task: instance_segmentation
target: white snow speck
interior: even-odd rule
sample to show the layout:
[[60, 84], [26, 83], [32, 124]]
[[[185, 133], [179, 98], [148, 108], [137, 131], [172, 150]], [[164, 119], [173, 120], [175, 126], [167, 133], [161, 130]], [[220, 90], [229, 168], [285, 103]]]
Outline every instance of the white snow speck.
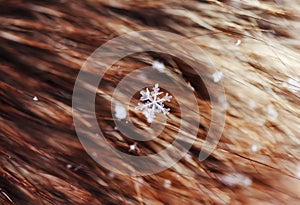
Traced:
[[213, 73], [212, 78], [213, 78], [213, 82], [216, 83], [218, 83], [223, 77], [223, 73], [220, 71], [216, 71], [218, 72]]
[[238, 39], [235, 44], [237, 46], [239, 46], [241, 44], [241, 40], [239, 39]]
[[253, 153], [254, 152], [257, 152], [259, 149], [257, 145], [252, 145], [251, 149]]
[[243, 174], [237, 173], [231, 173], [233, 174], [228, 174], [221, 176], [221, 181], [225, 184], [229, 186], [237, 186], [237, 185], [246, 187], [251, 185], [252, 184], [252, 180], [247, 176]]
[[300, 178], [300, 169], [296, 174], [297, 177]]
[[161, 62], [154, 60], [156, 61], [153, 61], [152, 67], [158, 71], [161, 72], [165, 72], [165, 65]]
[[249, 108], [253, 110], [257, 108], [257, 107], [256, 103], [252, 100], [250, 100], [248, 106], [249, 104]]
[[118, 101], [115, 105], [115, 117], [119, 119], [125, 119], [127, 115], [127, 112], [125, 107], [119, 102]]
[[299, 91], [300, 91], [300, 79], [296, 77], [297, 78], [289, 78], [285, 83], [284, 81], [283, 86], [287, 88], [290, 91], [295, 93]]
[[38, 97], [36, 96], [34, 96], [33, 99], [34, 101], [38, 101]]
[[142, 187], [144, 182], [144, 179], [141, 177], [139, 177], [135, 180], [137, 180], [137, 185], [140, 187]]
[[138, 144], [135, 143], [131, 145], [130, 144], [129, 152], [135, 151], [137, 147], [135, 146]]
[[109, 172], [108, 175], [109, 178], [113, 179], [115, 176], [116, 175], [112, 172]]
[[218, 100], [221, 105], [221, 107], [225, 110], [227, 110], [229, 107], [229, 105], [225, 96], [219, 96]]
[[164, 183], [164, 187], [168, 189], [169, 188], [170, 188], [172, 183], [171, 182], [170, 180], [165, 180]]
[[67, 167], [69, 169], [73, 168], [72, 167], [72, 165], [71, 164], [67, 164], [66, 168]]
[[271, 105], [268, 105], [267, 109], [269, 118], [272, 120], [277, 120], [278, 116], [278, 114], [273, 105], [269, 104]]

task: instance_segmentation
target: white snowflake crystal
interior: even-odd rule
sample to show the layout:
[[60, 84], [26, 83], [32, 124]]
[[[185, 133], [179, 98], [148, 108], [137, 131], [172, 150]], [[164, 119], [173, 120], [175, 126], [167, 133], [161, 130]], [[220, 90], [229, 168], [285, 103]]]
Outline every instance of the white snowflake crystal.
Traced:
[[151, 92], [150, 92], [148, 88], [144, 91], [139, 92], [143, 96], [141, 96], [140, 100], [146, 102], [144, 103], [138, 103], [138, 106], [134, 108], [136, 109], [134, 110], [141, 110], [147, 119], [147, 123], [152, 123], [155, 117], [155, 113], [163, 113], [164, 115], [169, 114], [170, 108], [165, 108], [163, 103], [167, 101], [170, 102], [172, 96], [170, 96], [167, 92], [164, 97], [160, 98], [159, 96], [164, 93], [163, 92], [159, 92], [160, 89], [158, 83], [157, 85], [156, 83]]

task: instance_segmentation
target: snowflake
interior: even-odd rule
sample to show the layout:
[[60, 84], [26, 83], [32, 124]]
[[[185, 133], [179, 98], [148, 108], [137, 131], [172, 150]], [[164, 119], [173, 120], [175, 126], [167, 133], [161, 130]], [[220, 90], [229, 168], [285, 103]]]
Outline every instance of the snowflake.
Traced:
[[220, 71], [213, 73], [213, 75], [212, 75], [214, 83], [218, 83], [223, 77], [223, 73]]
[[144, 103], [138, 103], [138, 106], [134, 108], [136, 109], [134, 110], [141, 110], [147, 119], [148, 124], [149, 123], [152, 123], [155, 117], [155, 113], [160, 113], [161, 111], [164, 115], [169, 114], [170, 108], [165, 108], [163, 103], [166, 101], [170, 102], [170, 99], [173, 97], [166, 93], [164, 97], [160, 98], [159, 95], [163, 94], [163, 92], [159, 92], [160, 89], [158, 83], [157, 85], [156, 83], [151, 92], [150, 92], [148, 88], [147, 87], [145, 91], [141, 91], [140, 94], [142, 95], [140, 99], [140, 100], [146, 102]]
[[153, 68], [162, 73], [165, 72], [165, 66], [162, 62], [156, 61], [154, 61], [152, 65]]

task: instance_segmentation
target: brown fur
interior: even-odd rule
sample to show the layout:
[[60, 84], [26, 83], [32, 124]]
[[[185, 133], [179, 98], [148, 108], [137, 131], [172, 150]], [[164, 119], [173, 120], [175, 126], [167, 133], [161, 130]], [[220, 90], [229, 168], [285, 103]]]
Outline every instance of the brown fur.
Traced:
[[[206, 0], [202, 1], [98, 1], [94, 0], [80, 1], [21, 1], [13, 0], [0, 4], [0, 61], [1, 95], [0, 170], [0, 204], [300, 204], [300, 180], [297, 176], [300, 161], [299, 144], [300, 117], [299, 93], [294, 93], [282, 85], [289, 77], [300, 76], [299, 67], [299, 21], [300, 5], [297, 0], [233, 1]], [[210, 122], [211, 101], [205, 89], [193, 71], [181, 61], [170, 56], [151, 53], [133, 55], [122, 60], [105, 76], [101, 92], [109, 96], [115, 85], [128, 73], [142, 66], [150, 65], [153, 60], [160, 59], [173, 71], [183, 76], [193, 89], [198, 97], [199, 109], [204, 120], [201, 124], [197, 139], [190, 151], [191, 158], [184, 158], [170, 169], [158, 174], [141, 177], [132, 177], [112, 174], [92, 160], [82, 147], [75, 133], [72, 117], [72, 92], [76, 77], [86, 58], [97, 48], [108, 40], [132, 30], [158, 29], [176, 33], [190, 39], [203, 49], [212, 60], [217, 68], [224, 73], [223, 83], [229, 104], [224, 132], [217, 148], [207, 160], [200, 162], [197, 158]], [[126, 138], [114, 130], [114, 125], [109, 114], [111, 112], [108, 98], [97, 97], [96, 108], [99, 114], [99, 125], [105, 128], [105, 133], [110, 142], [121, 151], [128, 152], [128, 146], [134, 142]], [[161, 141], [138, 143], [141, 155], [156, 152], [171, 140], [173, 130], [170, 126], [165, 131]], [[229, 184], [223, 179], [238, 173], [252, 181], [251, 185]], [[130, 113], [136, 123], [145, 126], [143, 117], [132, 109]], [[271, 104], [276, 111], [279, 118], [273, 119], [268, 116], [268, 108]], [[176, 111], [177, 107], [175, 102], [170, 104], [175, 119], [180, 120], [180, 114]], [[211, 78], [210, 65], [203, 62], [202, 66], [208, 70], [206, 77]], [[256, 104], [256, 108], [249, 108], [250, 99]], [[252, 145], [258, 145], [258, 152], [251, 151]], [[32, 100], [35, 95], [39, 98], [37, 102]], [[240, 45], [235, 45], [238, 39], [242, 41]], [[173, 126], [177, 126], [179, 122], [175, 120]], [[171, 181], [171, 187], [164, 185]]]

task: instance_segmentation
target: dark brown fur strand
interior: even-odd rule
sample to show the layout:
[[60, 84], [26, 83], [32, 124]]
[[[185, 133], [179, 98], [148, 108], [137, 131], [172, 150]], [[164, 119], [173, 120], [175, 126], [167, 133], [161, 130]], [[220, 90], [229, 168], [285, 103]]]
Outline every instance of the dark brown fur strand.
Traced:
[[[299, 77], [300, 2], [290, 0], [242, 1], [225, 0], [187, 1], [98, 1], [94, 0], [80, 1], [1, 1], [0, 8], [0, 163], [0, 204], [300, 204], [300, 155], [299, 148], [300, 121], [299, 92], [295, 93], [282, 85], [289, 78]], [[152, 61], [159, 59], [171, 70], [182, 77], [196, 94], [202, 119], [197, 138], [189, 153], [174, 166], [158, 174], [140, 177], [133, 177], [114, 174], [99, 165], [85, 152], [75, 132], [72, 116], [72, 97], [75, 80], [83, 63], [92, 52], [110, 39], [131, 31], [158, 29], [182, 35], [201, 47], [218, 69], [223, 71], [225, 77], [223, 81], [229, 105], [227, 112], [225, 128], [217, 148], [207, 160], [200, 162], [198, 158], [211, 121], [211, 101], [219, 101], [218, 96], [209, 96], [202, 82], [191, 68], [179, 59], [163, 54], [141, 53], [127, 57], [115, 64], [105, 76], [96, 98], [96, 107], [99, 126], [103, 128], [108, 141], [118, 149], [127, 152], [132, 141], [114, 130], [109, 101], [112, 91], [121, 79], [134, 70], [144, 66], [151, 66]], [[141, 152], [131, 153], [137, 155], [147, 155], [164, 148], [177, 131], [180, 115], [176, 103], [170, 103], [174, 122], [165, 129], [160, 141], [137, 143]], [[130, 114], [136, 124], [141, 127], [146, 126], [145, 118], [131, 107]], [[204, 62], [197, 69], [207, 70], [205, 78], [212, 78], [211, 64]], [[225, 178], [243, 177], [244, 183], [229, 184]], [[268, 115], [268, 110], [276, 109], [279, 118], [271, 119]], [[259, 146], [257, 151], [251, 149], [253, 145]], [[248, 105], [252, 99], [255, 109]], [[123, 93], [129, 92], [129, 88], [124, 88]], [[216, 86], [211, 80], [210, 87]], [[33, 100], [34, 96], [38, 96], [38, 101]], [[138, 103], [138, 97], [132, 101]], [[240, 45], [235, 44], [240, 39]], [[91, 133], [86, 133], [93, 139]]]

